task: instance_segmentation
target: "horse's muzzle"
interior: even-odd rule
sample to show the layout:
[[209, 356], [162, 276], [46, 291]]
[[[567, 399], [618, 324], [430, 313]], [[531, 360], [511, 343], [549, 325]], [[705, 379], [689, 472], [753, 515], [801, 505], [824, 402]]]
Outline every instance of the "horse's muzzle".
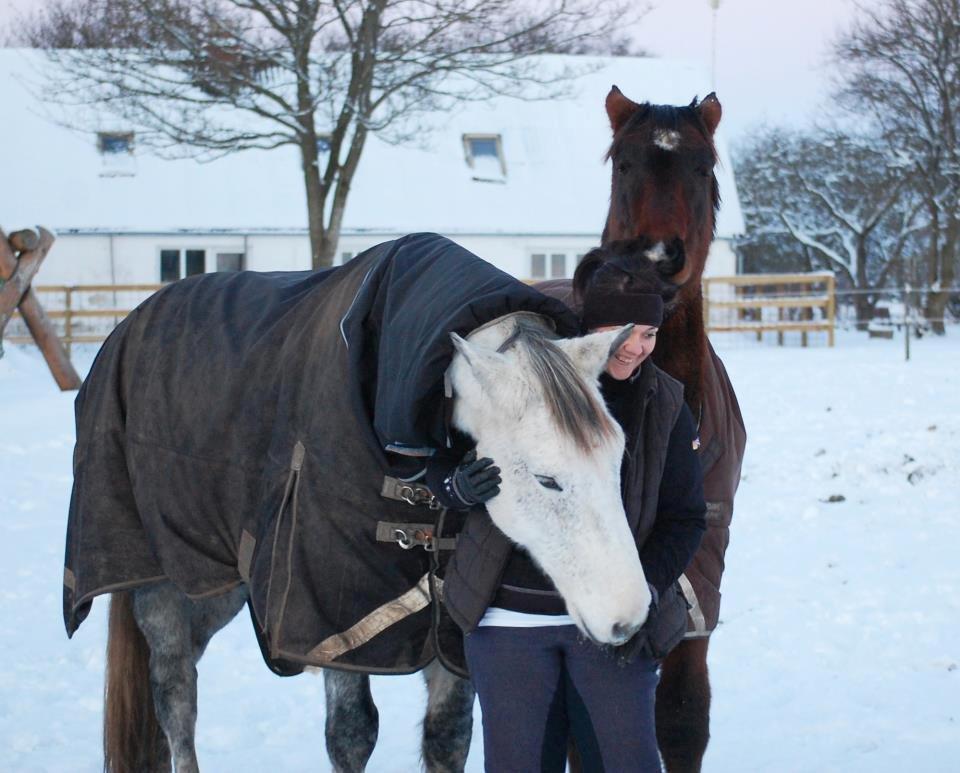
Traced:
[[674, 276], [678, 274], [684, 269], [686, 261], [686, 255], [682, 238], [677, 237], [670, 241], [663, 244], [664, 257], [659, 260], [656, 264], [658, 273], [666, 279], [670, 279]]

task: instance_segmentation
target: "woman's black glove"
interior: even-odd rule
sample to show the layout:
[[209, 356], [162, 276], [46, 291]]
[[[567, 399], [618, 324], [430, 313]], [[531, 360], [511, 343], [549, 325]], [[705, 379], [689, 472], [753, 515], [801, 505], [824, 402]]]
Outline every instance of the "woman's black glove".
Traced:
[[466, 509], [488, 501], [499, 493], [500, 469], [494, 465], [493, 460], [486, 457], [478, 459], [474, 448], [466, 454], [460, 462], [443, 478], [440, 486], [433, 492], [443, 506], [453, 509]]
[[648, 582], [648, 587], [651, 597], [647, 618], [644, 624], [630, 640], [614, 649], [619, 659], [626, 663], [632, 662], [639, 655], [649, 655], [648, 646], [651, 629], [656, 625], [656, 620], [659, 613], [659, 593], [653, 585]]

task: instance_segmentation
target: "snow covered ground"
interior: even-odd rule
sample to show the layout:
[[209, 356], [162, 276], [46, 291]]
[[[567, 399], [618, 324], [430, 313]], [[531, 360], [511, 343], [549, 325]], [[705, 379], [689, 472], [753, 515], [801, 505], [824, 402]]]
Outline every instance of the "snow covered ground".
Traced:
[[[960, 746], [960, 368], [960, 333], [914, 343], [911, 362], [903, 362], [902, 344], [845, 333], [836, 348], [785, 348], [722, 340], [718, 345], [738, 391], [749, 435], [744, 475], [735, 511], [720, 627], [710, 647], [715, 709], [705, 771], [953, 771]], [[100, 721], [106, 602], [100, 599], [72, 642], [64, 635], [60, 609], [64, 527], [71, 484], [72, 394], [59, 394], [36, 351], [8, 346], [0, 368], [0, 771], [99, 771]], [[329, 771], [323, 745], [323, 680], [309, 675], [280, 680], [264, 667], [245, 613], [214, 639], [200, 667], [199, 753], [207, 771]], [[374, 678], [374, 691], [381, 714], [380, 740], [369, 770], [388, 773], [418, 770], [419, 720], [425, 696], [418, 676]], [[468, 770], [482, 771], [479, 713]]]

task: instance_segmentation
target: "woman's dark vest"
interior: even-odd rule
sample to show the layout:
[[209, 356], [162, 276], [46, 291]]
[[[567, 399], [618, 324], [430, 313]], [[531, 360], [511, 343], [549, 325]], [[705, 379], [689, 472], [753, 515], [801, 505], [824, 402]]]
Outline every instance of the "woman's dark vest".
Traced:
[[[683, 386], [648, 360], [643, 366], [639, 379], [637, 410], [640, 414], [639, 428], [633, 448], [628, 449], [622, 474], [623, 501], [629, 524], [639, 550], [653, 526], [657, 513], [659, 487], [671, 432], [683, 405]], [[446, 570], [443, 589], [444, 604], [453, 620], [467, 633], [474, 630], [493, 600], [515, 544], [497, 528], [483, 508], [475, 508], [469, 512], [455, 552]]]

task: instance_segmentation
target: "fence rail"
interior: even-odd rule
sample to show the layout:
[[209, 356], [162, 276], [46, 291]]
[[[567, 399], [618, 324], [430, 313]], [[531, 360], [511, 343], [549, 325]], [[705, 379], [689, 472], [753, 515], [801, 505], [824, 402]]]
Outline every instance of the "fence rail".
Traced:
[[[886, 288], [871, 290], [836, 290], [833, 274], [820, 273], [752, 274], [703, 278], [704, 322], [709, 333], [749, 333], [760, 341], [765, 333], [777, 333], [777, 344], [785, 343], [785, 334], [799, 332], [801, 344], [806, 347], [810, 333], [823, 333], [831, 347], [836, 329], [857, 326], [872, 336], [892, 337], [893, 331], [912, 330], [915, 336], [922, 334], [933, 320], [922, 316], [922, 298], [929, 288]], [[150, 295], [166, 285], [160, 284], [39, 285], [33, 288], [69, 355], [73, 344], [102, 342], [117, 324]], [[7, 327], [3, 340], [13, 343], [34, 343], [23, 320], [17, 313]], [[866, 324], [857, 320], [854, 297], [868, 292], [877, 298], [872, 320]], [[951, 303], [941, 323], [956, 325], [960, 316], [960, 291], [951, 290]]]
[[807, 346], [809, 332], [826, 332], [829, 346], [833, 347], [836, 316], [835, 283], [834, 274], [827, 272], [784, 274], [749, 274], [730, 276], [705, 277], [703, 281], [704, 319], [708, 332], [753, 332], [760, 341], [764, 332], [776, 332], [778, 344], [783, 345], [785, 332], [801, 332], [801, 346]]
[[[34, 286], [34, 291], [42, 300], [47, 316], [53, 322], [58, 335], [65, 346], [69, 358], [74, 343], [98, 343], [103, 341], [117, 324], [147, 297], [162, 288], [164, 284], [130, 284], [124, 285], [92, 284], [88, 285], [48, 285]], [[11, 343], [32, 343], [33, 339], [27, 332], [19, 315], [14, 315], [14, 320], [4, 338]]]

